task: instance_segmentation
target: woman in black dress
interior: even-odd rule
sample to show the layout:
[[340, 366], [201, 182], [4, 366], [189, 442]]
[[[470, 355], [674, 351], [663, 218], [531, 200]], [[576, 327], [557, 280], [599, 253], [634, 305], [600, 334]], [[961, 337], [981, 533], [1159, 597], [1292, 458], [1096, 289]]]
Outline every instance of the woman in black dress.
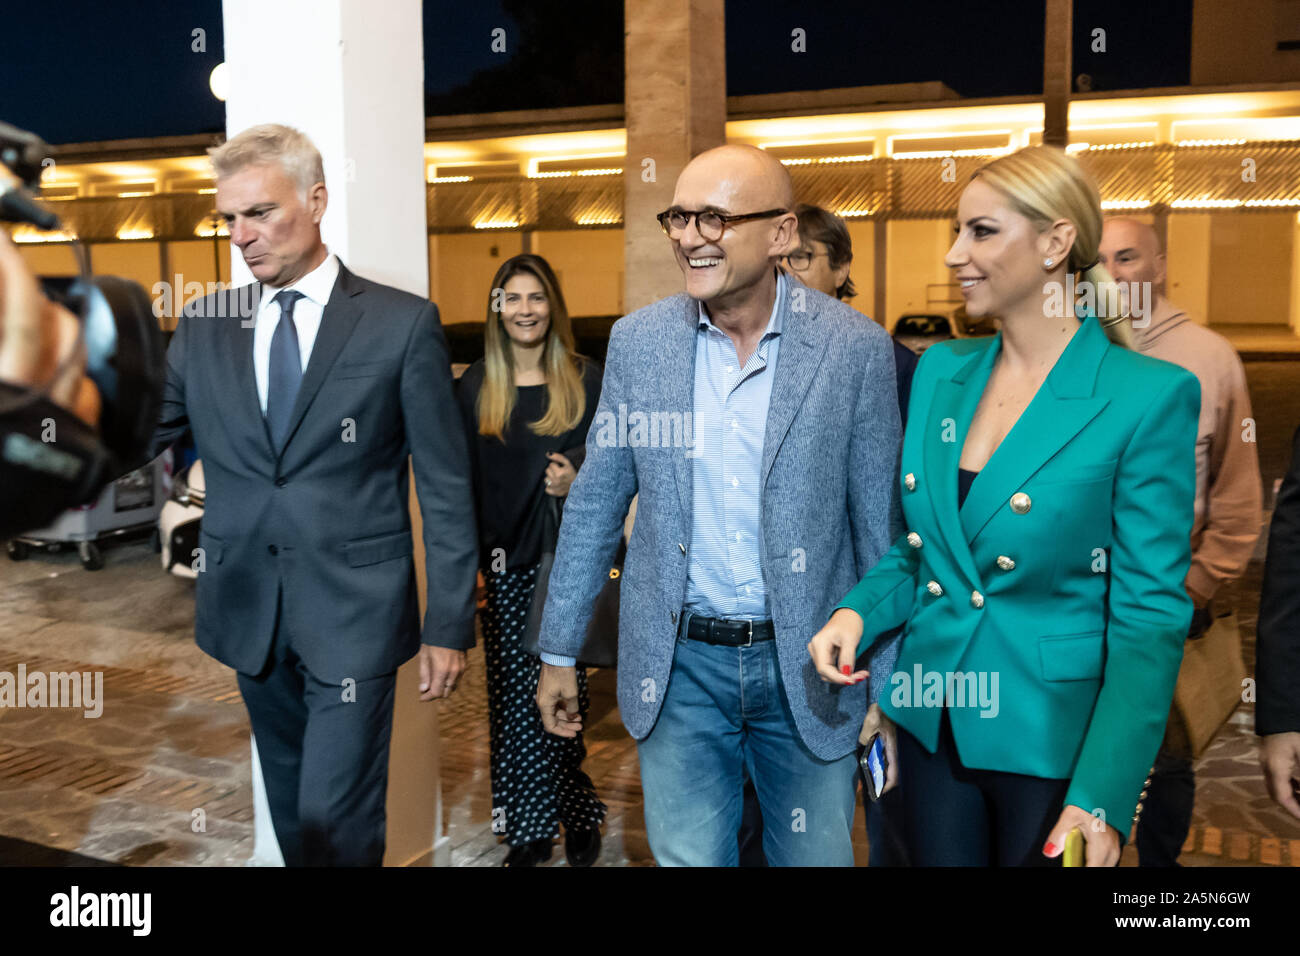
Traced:
[[[523, 650], [522, 643], [540, 560], [548, 537], [547, 496], [565, 497], [585, 455], [585, 441], [599, 398], [601, 371], [597, 363], [577, 355], [563, 296], [551, 267], [539, 256], [524, 253], [508, 259], [494, 276], [485, 325], [485, 357], [465, 371], [457, 390], [472, 459], [480, 543], [480, 565], [486, 585], [486, 607], [481, 618], [489, 702], [493, 829], [511, 846], [504, 866], [534, 866], [550, 858], [558, 822], [564, 825], [566, 855], [571, 866], [591, 866], [598, 854], [605, 809], [581, 765], [586, 753], [582, 737], [563, 738], [545, 733], [534, 700], [541, 661]], [[585, 671], [577, 669], [581, 712], [589, 707]]]

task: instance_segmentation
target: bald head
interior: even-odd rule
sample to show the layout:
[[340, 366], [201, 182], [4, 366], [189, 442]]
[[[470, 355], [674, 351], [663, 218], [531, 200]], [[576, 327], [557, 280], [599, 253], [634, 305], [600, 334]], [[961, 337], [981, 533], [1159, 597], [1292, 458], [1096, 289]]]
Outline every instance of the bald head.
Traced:
[[1157, 233], [1151, 225], [1131, 218], [1118, 217], [1105, 220], [1102, 235], [1112, 238], [1114, 242], [1129, 246], [1140, 246], [1153, 255], [1161, 252]]
[[788, 171], [780, 161], [762, 149], [746, 144], [728, 144], [707, 150], [693, 158], [683, 170], [678, 179], [678, 192], [686, 188], [711, 188], [726, 193], [730, 199], [740, 203], [734, 210], [751, 211], [776, 208], [791, 209], [794, 205], [794, 190]]
[[1105, 220], [1099, 251], [1100, 261], [1117, 281], [1125, 283], [1150, 283], [1154, 287], [1163, 283], [1165, 276], [1165, 260], [1156, 231], [1148, 224], [1129, 218], [1114, 218]]
[[681, 234], [672, 236], [675, 251], [689, 294], [708, 303], [748, 299], [761, 286], [771, 290], [776, 262], [787, 250], [795, 235], [794, 199], [791, 178], [780, 161], [764, 151], [750, 145], [730, 144], [704, 151], [689, 162], [678, 177], [671, 208], [687, 212], [713, 212], [725, 217], [763, 216], [727, 221], [720, 236], [711, 232], [708, 238], [701, 234], [694, 217]]

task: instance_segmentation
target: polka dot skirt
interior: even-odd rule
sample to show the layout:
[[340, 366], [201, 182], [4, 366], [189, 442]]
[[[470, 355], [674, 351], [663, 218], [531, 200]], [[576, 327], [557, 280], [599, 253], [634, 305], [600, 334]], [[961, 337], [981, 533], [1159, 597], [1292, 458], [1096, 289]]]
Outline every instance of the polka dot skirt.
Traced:
[[[580, 768], [586, 754], [581, 732], [574, 738], [564, 738], [545, 733], [535, 701], [541, 661], [523, 650], [522, 641], [534, 591], [537, 567], [485, 574], [487, 602], [482, 618], [490, 724], [490, 759], [494, 832], [504, 833], [510, 847], [557, 836], [559, 822], [569, 831], [596, 828], [604, 821], [606, 807], [598, 798], [591, 780]], [[580, 713], [586, 718], [589, 700], [585, 669], [577, 668]]]

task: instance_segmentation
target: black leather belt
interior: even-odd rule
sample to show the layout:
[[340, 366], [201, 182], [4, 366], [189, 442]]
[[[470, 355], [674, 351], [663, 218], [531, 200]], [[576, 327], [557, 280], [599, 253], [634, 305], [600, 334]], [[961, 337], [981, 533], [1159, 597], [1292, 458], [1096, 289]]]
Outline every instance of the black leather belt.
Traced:
[[774, 628], [771, 620], [757, 621], [719, 619], [690, 615], [687, 633], [688, 638], [716, 645], [737, 646], [748, 646], [753, 643], [774, 639]]

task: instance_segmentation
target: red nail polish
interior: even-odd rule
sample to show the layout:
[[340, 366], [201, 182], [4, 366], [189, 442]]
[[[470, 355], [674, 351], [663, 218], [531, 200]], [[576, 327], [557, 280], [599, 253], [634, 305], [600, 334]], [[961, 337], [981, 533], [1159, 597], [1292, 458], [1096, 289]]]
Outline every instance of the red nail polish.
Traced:
[[1045, 843], [1042, 853], [1046, 856], [1052, 856], [1055, 854], [1056, 848], [1054, 844], [1049, 840], [1049, 841]]
[[851, 669], [850, 665], [842, 665], [841, 670], [842, 674], [846, 676], [851, 675]]

